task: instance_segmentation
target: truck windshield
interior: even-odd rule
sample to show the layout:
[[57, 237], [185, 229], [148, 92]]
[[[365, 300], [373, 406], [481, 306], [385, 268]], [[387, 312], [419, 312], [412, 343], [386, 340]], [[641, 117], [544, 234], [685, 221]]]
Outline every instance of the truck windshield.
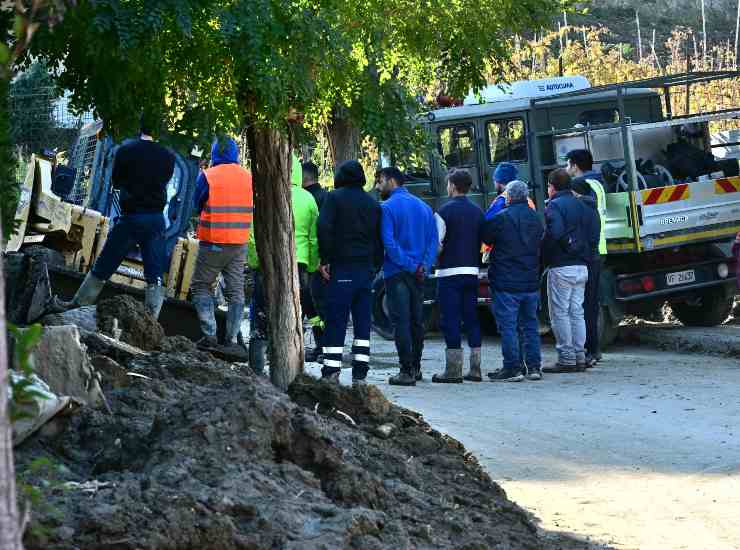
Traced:
[[527, 151], [524, 122], [522, 118], [513, 118], [511, 119], [501, 119], [489, 121], [486, 126], [488, 142], [489, 164], [495, 165], [501, 162], [525, 162], [527, 159]]

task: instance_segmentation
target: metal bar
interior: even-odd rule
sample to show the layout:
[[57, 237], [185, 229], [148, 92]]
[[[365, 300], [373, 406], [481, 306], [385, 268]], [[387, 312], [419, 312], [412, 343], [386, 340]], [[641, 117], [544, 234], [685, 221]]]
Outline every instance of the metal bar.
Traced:
[[641, 252], [640, 233], [640, 229], [639, 220], [637, 216], [637, 209], [636, 192], [638, 189], [637, 178], [631, 129], [628, 124], [628, 121], [621, 116], [624, 111], [624, 101], [623, 90], [619, 89], [617, 92], [617, 102], [620, 115], [620, 121], [622, 125], [622, 133], [623, 149], [625, 157], [625, 162], [628, 172], [630, 215], [632, 222], [632, 226], [633, 236], [638, 254]]
[[544, 174], [540, 166], [541, 154], [538, 136], [536, 129], [536, 121], [537, 109], [533, 101], [530, 102], [529, 119], [528, 132], [527, 132], [531, 157], [530, 165], [532, 169], [532, 173], [535, 201], [538, 213], [543, 220], [544, 218], [545, 191]]

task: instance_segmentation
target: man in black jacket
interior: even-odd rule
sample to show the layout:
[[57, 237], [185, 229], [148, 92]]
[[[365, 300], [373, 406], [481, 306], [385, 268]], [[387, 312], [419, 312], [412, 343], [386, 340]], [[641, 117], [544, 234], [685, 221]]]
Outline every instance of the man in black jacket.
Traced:
[[551, 325], [555, 336], [558, 359], [554, 365], [544, 367], [543, 372], [577, 372], [586, 368], [585, 350], [586, 330], [583, 307], [585, 287], [588, 278], [587, 265], [592, 256], [594, 248], [598, 249], [600, 225], [597, 213], [586, 205], [573, 194], [570, 177], [565, 169], [559, 169], [550, 173], [548, 191], [550, 199], [545, 212], [546, 229], [544, 243], [545, 263], [548, 268], [548, 302]]
[[526, 183], [516, 180], [506, 185], [507, 207], [485, 223], [482, 236], [485, 243], [493, 246], [489, 262], [489, 281], [493, 295], [492, 309], [501, 335], [502, 351], [504, 358], [503, 368], [488, 375], [493, 381], [506, 382], [517, 382], [524, 379], [517, 326], [521, 324], [523, 330], [527, 377], [532, 380], [541, 380], [541, 355], [537, 313], [539, 305], [540, 249], [544, 230], [537, 214], [528, 204], [528, 188]]
[[341, 163], [334, 176], [335, 190], [327, 196], [318, 220], [318, 236], [321, 274], [328, 282], [326, 309], [326, 326], [323, 336], [324, 365], [322, 369], [322, 377], [331, 382], [338, 382], [342, 364], [342, 355], [349, 313], [352, 312], [354, 339], [352, 349], [353, 385], [364, 384], [369, 366], [372, 298], [372, 284], [376, 267], [382, 263], [383, 250], [380, 238], [380, 226], [381, 212], [379, 203], [363, 190], [366, 181], [363, 169], [357, 161], [352, 160]]
[[142, 116], [140, 137], [121, 146], [116, 153], [113, 166], [112, 181], [113, 187], [120, 190], [121, 216], [114, 220], [101, 253], [70, 303], [57, 302], [51, 309], [60, 310], [94, 304], [108, 279], [114, 274], [129, 252], [137, 245], [141, 250], [147, 287], [145, 293], [145, 305], [151, 314], [157, 319], [165, 298], [165, 288], [163, 284], [166, 257], [164, 232], [166, 228], [164, 209], [166, 202], [166, 188], [173, 175], [175, 164], [175, 156], [163, 146], [154, 142], [152, 137], [154, 123], [148, 117]]

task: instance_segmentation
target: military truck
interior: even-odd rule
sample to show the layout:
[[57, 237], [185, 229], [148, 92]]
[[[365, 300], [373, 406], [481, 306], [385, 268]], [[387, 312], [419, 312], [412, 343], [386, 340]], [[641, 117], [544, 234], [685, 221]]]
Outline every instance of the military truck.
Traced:
[[[445, 176], [450, 168], [467, 168], [475, 181], [469, 197], [485, 209], [496, 196], [493, 174], [500, 161], [516, 163], [522, 180], [527, 181], [539, 213], [545, 212], [547, 173], [566, 164], [565, 155], [571, 149], [589, 148], [606, 181], [607, 201], [606, 232], [608, 251], [600, 282], [601, 292], [600, 339], [605, 346], [615, 339], [618, 323], [627, 315], [648, 315], [668, 302], [679, 321], [690, 326], [714, 326], [726, 320], [733, 304], [735, 263], [729, 256], [729, 242], [740, 229], [740, 182], [737, 159], [714, 159], [709, 128], [721, 122], [737, 126], [740, 106], [731, 105], [711, 112], [674, 114], [676, 97], [687, 98], [697, 88], [718, 81], [738, 87], [740, 72], [720, 71], [704, 73], [690, 73], [592, 88], [584, 77], [565, 77], [516, 83], [484, 90], [485, 102], [479, 97], [466, 98], [465, 105], [429, 111], [425, 123], [435, 147], [426, 158], [426, 166], [416, 169], [407, 187], [436, 209], [447, 200]], [[380, 334], [390, 334], [384, 290], [379, 282], [375, 289], [374, 323]], [[481, 266], [479, 302], [482, 306], [490, 302], [485, 267]], [[542, 284], [542, 322], [547, 322], [546, 285]], [[428, 321], [434, 323], [433, 296], [429, 296]]]

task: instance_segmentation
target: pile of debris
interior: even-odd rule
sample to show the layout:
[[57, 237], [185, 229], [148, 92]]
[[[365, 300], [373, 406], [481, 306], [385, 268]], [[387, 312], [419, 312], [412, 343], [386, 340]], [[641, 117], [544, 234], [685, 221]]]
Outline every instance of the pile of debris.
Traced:
[[[500, 549], [587, 548], [587, 544], [539, 532], [529, 515], [508, 499], [460, 443], [432, 429], [418, 414], [392, 405], [375, 386], [359, 388], [335, 387], [306, 376], [299, 377], [286, 396], [244, 365], [226, 363], [198, 350], [185, 338], [151, 338], [154, 329], [141, 330], [129, 323], [152, 324], [133, 299], [131, 304], [102, 303], [97, 310], [97, 326], [117, 333], [108, 337], [80, 329], [81, 339], [65, 346], [85, 351], [85, 371], [99, 383], [101, 397], [60, 420], [57, 429], [37, 432], [15, 450], [20, 480], [42, 492], [44, 505], [34, 511], [34, 527], [26, 536], [27, 549], [189, 549], [212, 550], [279, 548], [429, 548]], [[79, 329], [68, 326], [45, 329], [50, 334]], [[42, 480], [37, 467], [40, 457], [48, 466]]]

